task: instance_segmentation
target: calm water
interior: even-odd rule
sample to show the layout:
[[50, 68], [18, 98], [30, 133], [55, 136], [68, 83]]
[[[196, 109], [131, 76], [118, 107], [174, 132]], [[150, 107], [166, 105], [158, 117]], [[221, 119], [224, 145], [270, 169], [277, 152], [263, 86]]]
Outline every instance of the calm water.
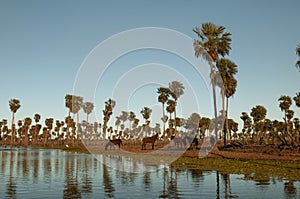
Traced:
[[[261, 181], [243, 180], [245, 175], [224, 174], [214, 171], [186, 170], [188, 169], [179, 170], [164, 164], [158, 165], [148, 165], [142, 161], [116, 156], [97, 156], [64, 152], [57, 150], [51, 150], [15, 148], [11, 149], [0, 148], [0, 198], [20, 198], [24, 199], [39, 198], [134, 198], [233, 198], [300, 198], [300, 182], [279, 181], [271, 178], [265, 181]], [[124, 172], [126, 171], [137, 171], [135, 172]]]

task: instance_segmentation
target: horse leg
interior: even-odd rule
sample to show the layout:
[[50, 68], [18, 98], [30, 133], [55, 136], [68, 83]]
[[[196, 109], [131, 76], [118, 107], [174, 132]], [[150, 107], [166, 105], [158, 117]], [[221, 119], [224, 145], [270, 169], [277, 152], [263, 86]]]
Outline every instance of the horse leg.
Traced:
[[106, 143], [105, 148], [106, 151], [107, 149], [107, 148], [109, 144], [109, 143], [110, 142]]
[[154, 150], [154, 141], [152, 144], [152, 150]]

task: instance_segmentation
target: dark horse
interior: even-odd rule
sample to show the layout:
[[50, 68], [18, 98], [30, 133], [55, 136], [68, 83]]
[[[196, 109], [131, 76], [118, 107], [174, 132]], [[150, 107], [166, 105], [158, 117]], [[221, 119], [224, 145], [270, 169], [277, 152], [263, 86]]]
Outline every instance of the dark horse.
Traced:
[[120, 139], [115, 139], [113, 140], [109, 140], [105, 146], [105, 150], [107, 150], [108, 146], [109, 146], [111, 150], [111, 147], [115, 146], [113, 145], [118, 145], [120, 150], [120, 145], [124, 145], [122, 144], [122, 140]]
[[174, 135], [172, 135], [171, 138], [171, 140], [173, 140], [175, 144], [175, 146], [179, 147], [183, 147], [182, 146], [186, 147], [188, 139], [187, 136], [182, 137], [184, 138], [178, 137], [177, 137]]
[[152, 151], [154, 148], [154, 144], [155, 142], [158, 138], [158, 134], [156, 134], [150, 137], [146, 137], [142, 139], [142, 149], [140, 150], [146, 150], [146, 144], [148, 143], [152, 143]]

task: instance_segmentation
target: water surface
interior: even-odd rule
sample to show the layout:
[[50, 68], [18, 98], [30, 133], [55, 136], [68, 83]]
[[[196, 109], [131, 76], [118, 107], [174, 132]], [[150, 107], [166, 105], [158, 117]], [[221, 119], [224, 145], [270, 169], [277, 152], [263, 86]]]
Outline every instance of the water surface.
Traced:
[[270, 177], [259, 181], [249, 180], [252, 176], [239, 175], [233, 174], [225, 174], [215, 171], [203, 171], [195, 169], [184, 169], [171, 167], [163, 162], [159, 165], [149, 165], [141, 160], [114, 155], [93, 155], [72, 153], [49, 149], [17, 148], [2, 148], [0, 150], [0, 198], [20, 198], [24, 199], [39, 198], [138, 198], [300, 198], [300, 183], [286, 180], [280, 180]]

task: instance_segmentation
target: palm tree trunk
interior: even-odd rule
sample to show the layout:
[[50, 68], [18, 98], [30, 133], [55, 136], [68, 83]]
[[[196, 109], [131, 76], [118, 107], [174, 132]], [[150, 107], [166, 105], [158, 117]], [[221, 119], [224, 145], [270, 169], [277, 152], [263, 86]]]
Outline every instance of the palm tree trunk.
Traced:
[[[226, 124], [227, 122], [227, 120], [225, 108], [225, 91], [224, 84], [221, 89], [223, 90], [221, 90], [222, 100], [222, 119], [226, 118], [225, 119]], [[225, 123], [222, 127], [223, 127], [223, 133], [224, 139], [223, 137], [224, 142], [224, 146], [226, 146], [227, 140], [226, 138], [227, 134], [227, 128], [225, 127]]]
[[163, 134], [164, 134], [166, 129], [165, 128], [165, 122], [166, 124], [165, 120], [165, 116], [164, 103], [162, 103], [162, 107], [163, 119]]
[[174, 113], [174, 135], [176, 135], [176, 112], [177, 100], [175, 100], [175, 104]]
[[[226, 97], [226, 110], [225, 115], [226, 113], [225, 117], [226, 115], [226, 121], [225, 119], [226, 123], [226, 132], [229, 132], [228, 115], [228, 106], [229, 108], [228, 104], [229, 98]], [[231, 136], [229, 133], [229, 137], [231, 140]]]
[[15, 132], [14, 125], [14, 112], [12, 112], [12, 120], [11, 133], [11, 141], [10, 146], [12, 147], [13, 146], [14, 138], [14, 132], [15, 134], [14, 130]]
[[210, 61], [211, 77], [212, 83], [213, 99], [214, 110], [215, 122], [215, 130], [216, 142], [218, 139], [218, 130], [217, 123], [218, 125], [217, 116], [217, 111], [216, 98], [215, 83], [214, 76], [213, 65], [212, 61]]

